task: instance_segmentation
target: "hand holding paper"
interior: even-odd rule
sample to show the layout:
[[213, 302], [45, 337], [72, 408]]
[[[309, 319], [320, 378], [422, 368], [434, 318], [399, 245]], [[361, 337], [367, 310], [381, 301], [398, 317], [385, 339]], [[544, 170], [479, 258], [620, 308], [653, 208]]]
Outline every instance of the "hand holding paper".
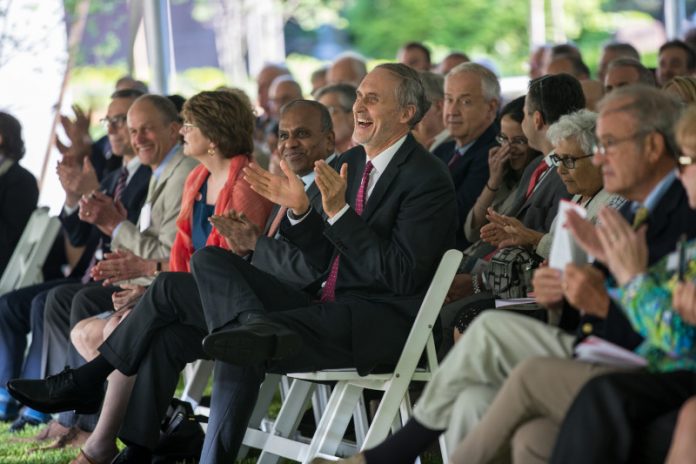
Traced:
[[[569, 221], [569, 213], [575, 213], [573, 219], [577, 219], [578, 228], [577, 231], [585, 236], [594, 235], [594, 226], [588, 221], [584, 221], [586, 214], [586, 210], [581, 206], [575, 203], [563, 200], [559, 204], [558, 215], [554, 225], [552, 246], [549, 258], [549, 267], [560, 270], [564, 270], [567, 264], [575, 264], [580, 265], [588, 262], [588, 256], [575, 239], [570, 230], [576, 231], [567, 225]], [[586, 225], [590, 229], [585, 229]]]

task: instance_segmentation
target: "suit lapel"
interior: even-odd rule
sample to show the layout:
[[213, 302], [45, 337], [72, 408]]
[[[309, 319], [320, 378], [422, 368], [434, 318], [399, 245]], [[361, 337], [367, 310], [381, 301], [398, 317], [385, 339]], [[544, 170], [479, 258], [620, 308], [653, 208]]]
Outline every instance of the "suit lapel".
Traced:
[[123, 192], [122, 197], [122, 203], [127, 206], [132, 200], [133, 196], [137, 194], [140, 189], [140, 187], [145, 185], [149, 179], [151, 171], [148, 167], [144, 165], [140, 165], [131, 179], [126, 186]]
[[[155, 203], [165, 186], [167, 181], [183, 158], [182, 148], [179, 146], [174, 156], [167, 165], [157, 180], [154, 176], [151, 179], [150, 188], [148, 194], [148, 198], [147, 202], [151, 204]], [[155, 184], [153, 189], [153, 183]]]
[[[672, 184], [662, 197], [647, 219], [648, 224], [648, 228], [646, 237], [649, 243], [654, 240], [659, 240], [660, 237], [664, 235], [664, 231], [669, 227], [669, 220], [674, 210], [678, 207], [680, 199], [680, 191], [683, 188], [678, 180], [673, 180]], [[633, 218], [633, 214], [631, 214], [631, 223]]]
[[382, 199], [397, 176], [400, 170], [400, 165], [405, 162], [415, 146], [415, 141], [409, 133], [406, 139], [384, 171], [380, 176], [378, 181], [368, 199], [363, 212], [362, 216], [367, 222], [374, 212], [379, 208]]

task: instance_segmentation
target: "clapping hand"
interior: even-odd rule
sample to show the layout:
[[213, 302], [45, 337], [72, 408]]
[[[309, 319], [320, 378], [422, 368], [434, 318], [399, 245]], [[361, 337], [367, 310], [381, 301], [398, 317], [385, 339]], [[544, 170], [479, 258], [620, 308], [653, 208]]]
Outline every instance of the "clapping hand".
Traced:
[[92, 278], [96, 281], [104, 280], [103, 285], [107, 286], [112, 285], [118, 282], [145, 276], [150, 275], [150, 262], [136, 255], [128, 250], [123, 249], [106, 254], [103, 260], [99, 262], [92, 268], [91, 273]]
[[597, 268], [589, 264], [579, 266], [572, 264], [568, 264], [563, 272], [562, 284], [564, 295], [570, 304], [584, 313], [601, 318], [606, 318], [609, 308], [609, 296], [604, 286], [604, 274]]
[[290, 168], [284, 160], [281, 160], [280, 165], [283, 175], [278, 175], [272, 174], [254, 163], [250, 163], [244, 170], [244, 178], [250, 185], [252, 189], [272, 202], [291, 209], [294, 214], [298, 216], [305, 214], [309, 208], [310, 203], [304, 188], [304, 184]]
[[64, 145], [56, 136], [55, 143], [57, 148], [64, 158], [72, 158], [78, 161], [89, 156], [92, 142], [89, 133], [89, 129], [91, 118], [91, 109], [87, 114], [77, 105], [72, 106], [75, 117], [74, 121], [63, 115], [60, 116], [60, 121], [65, 133], [70, 141], [70, 146]]
[[636, 232], [615, 209], [604, 207], [599, 214], [600, 222], [597, 226], [597, 235], [604, 251], [605, 263], [616, 280], [621, 285], [625, 285], [637, 275], [647, 271], [648, 253], [646, 238], [647, 226], [643, 225]]
[[59, 162], [57, 166], [57, 173], [62, 186], [66, 193], [66, 204], [71, 207], [76, 206], [81, 196], [86, 195], [99, 188], [99, 184], [97, 176], [89, 157], [85, 157], [81, 166], [79, 163], [68, 159]]
[[603, 246], [599, 238], [597, 229], [590, 221], [581, 217], [574, 210], [568, 210], [566, 217], [567, 220], [565, 225], [573, 235], [576, 241], [583, 250], [600, 262], [606, 263], [606, 258]]
[[213, 215], [208, 219], [211, 223], [226, 240], [230, 249], [236, 254], [243, 256], [254, 250], [257, 242], [261, 234], [259, 227], [251, 221], [242, 213], [237, 213], [233, 209], [221, 215]]
[[679, 282], [675, 288], [673, 293], [672, 304], [673, 308], [678, 312], [684, 321], [691, 325], [696, 326], [696, 284], [693, 282]]
[[316, 175], [315, 180], [316, 184], [319, 189], [322, 196], [322, 204], [324, 211], [330, 219], [333, 217], [346, 205], [346, 199], [345, 201], [348, 170], [348, 166], [345, 163], [341, 166], [340, 175], [324, 161], [320, 160], [315, 163], [315, 169]]
[[558, 311], [562, 309], [564, 296], [563, 292], [562, 279], [563, 276], [560, 270], [544, 265], [535, 270], [532, 281], [534, 292], [536, 302], [548, 309]]
[[520, 221], [513, 217], [499, 214], [489, 207], [486, 217], [490, 223], [481, 228], [481, 238], [492, 245], [501, 248], [515, 246], [532, 246], [536, 245], [544, 234], [528, 228]]
[[88, 195], [83, 195], [79, 202], [80, 209], [79, 214], [80, 219], [96, 226], [106, 235], [112, 236], [115, 228], [123, 221], [127, 219], [127, 211], [120, 201], [115, 202], [110, 196], [98, 191], [94, 191]]

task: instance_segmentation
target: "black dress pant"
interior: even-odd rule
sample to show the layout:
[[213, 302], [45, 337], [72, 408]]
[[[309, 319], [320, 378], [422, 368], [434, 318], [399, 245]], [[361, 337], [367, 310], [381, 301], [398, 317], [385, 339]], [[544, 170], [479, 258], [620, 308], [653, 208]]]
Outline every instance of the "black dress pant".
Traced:
[[689, 371], [676, 371], [671, 373], [653, 374], [645, 372], [615, 373], [607, 374], [594, 378], [583, 387], [568, 412], [559, 433], [551, 461], [558, 464], [591, 463], [663, 463], [670, 445], [671, 437], [681, 405], [696, 392], [696, 374]]
[[240, 312], [253, 310], [266, 312], [269, 318], [295, 331], [302, 337], [303, 347], [298, 355], [276, 363], [251, 367], [239, 367], [220, 362], [216, 362], [211, 411], [201, 462], [233, 462], [240, 445], [262, 381], [266, 371], [288, 372], [353, 366], [350, 304], [341, 302], [313, 305], [309, 295], [282, 282], [273, 276], [254, 267], [236, 255], [218, 248], [208, 247], [197, 252], [192, 259], [192, 274], [178, 273], [164, 273], [159, 276], [130, 314], [118, 327], [100, 348], [101, 355], [125, 375], [138, 375], [120, 435], [125, 442], [137, 444], [152, 449], [157, 443], [159, 425], [176, 387], [179, 373], [188, 362], [204, 357], [200, 342], [206, 334], [234, 322]]
[[[70, 331], [82, 320], [113, 309], [111, 295], [119, 288], [112, 286], [106, 286], [93, 282], [88, 284], [76, 283], [55, 288], [48, 295], [44, 317], [44, 344], [43, 368], [44, 375], [52, 375], [61, 371], [66, 365], [75, 368], [83, 365], [85, 361], [72, 344], [70, 338]], [[66, 427], [77, 425], [83, 430], [92, 431], [96, 425], [99, 415], [77, 415], [73, 411], [61, 413], [58, 419], [59, 423]]]

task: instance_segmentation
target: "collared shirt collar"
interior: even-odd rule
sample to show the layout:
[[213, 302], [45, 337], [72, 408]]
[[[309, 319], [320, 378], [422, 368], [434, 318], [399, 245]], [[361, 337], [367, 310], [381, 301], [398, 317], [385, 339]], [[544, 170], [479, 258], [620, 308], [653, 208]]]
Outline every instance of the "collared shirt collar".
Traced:
[[136, 172], [142, 164], [140, 160], [137, 156], [133, 156], [133, 157], [125, 166], [128, 172], [127, 183], [132, 179]]
[[176, 154], [180, 147], [178, 142], [167, 154], [163, 160], [160, 164], [152, 173], [152, 177], [158, 180], [168, 164]]
[[373, 166], [373, 170], [380, 174], [384, 171], [397, 152], [403, 144], [408, 134], [406, 134], [389, 147], [384, 150], [376, 156], [370, 160], [370, 158], [366, 156], [366, 162], [371, 161]]
[[666, 192], [671, 186], [676, 179], [676, 170], [672, 170], [653, 188], [644, 201], [643, 204], [634, 201], [631, 206], [633, 212], [637, 211], [642, 206], [646, 207], [650, 213], [653, 213], [654, 209], [660, 201]]
[[450, 138], [450, 133], [448, 129], [444, 129], [434, 137], [431, 143], [428, 148], [430, 152], [431, 151], [435, 148], [440, 145], [449, 138]]
[[[309, 173], [303, 176], [299, 176], [303, 183], [305, 187], [306, 192], [315, 180], [315, 172], [313, 168]], [[330, 164], [337, 155], [335, 152], [325, 159], [326, 164]]]
[[544, 162], [546, 163], [548, 167], [553, 167], [554, 165], [552, 161], [551, 160], [551, 156], [555, 154], [555, 150], [551, 150], [544, 158]]
[[473, 146], [476, 141], [477, 140], [474, 140], [469, 143], [465, 145], [461, 146], [456, 146], [455, 149], [455, 155], [460, 156], [461, 156], [465, 155], [468, 150]]

